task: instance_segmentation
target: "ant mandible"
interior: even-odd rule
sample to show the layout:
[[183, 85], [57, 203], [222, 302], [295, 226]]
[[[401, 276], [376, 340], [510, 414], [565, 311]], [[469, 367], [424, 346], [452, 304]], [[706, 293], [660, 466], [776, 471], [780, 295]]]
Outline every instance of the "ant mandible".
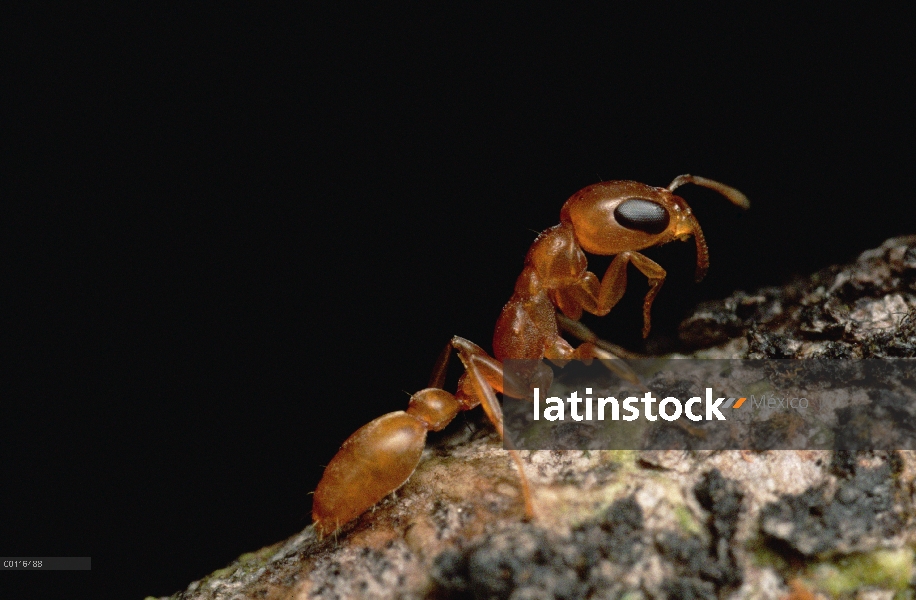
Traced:
[[[643, 338], [650, 334], [650, 308], [666, 277], [664, 268], [638, 251], [677, 240], [684, 241], [693, 235], [697, 248], [696, 281], [703, 279], [709, 265], [708, 249], [700, 225], [684, 200], [672, 192], [686, 182], [713, 189], [741, 208], [750, 207], [746, 196], [734, 188], [703, 177], [680, 175], [665, 189], [631, 181], [607, 181], [588, 186], [570, 197], [561, 209], [561, 223], [540, 233], [528, 252], [513, 294], [497, 319], [493, 342], [494, 359], [476, 344], [455, 335], [437, 361], [429, 386], [411, 396], [407, 410], [388, 413], [365, 425], [348, 438], [326, 468], [314, 494], [312, 518], [319, 536], [330, 533], [358, 516], [405, 483], [418, 465], [428, 431], [440, 431], [462, 411], [481, 405], [502, 439], [504, 422], [496, 394], [505, 392], [503, 362], [507, 359], [546, 359], [560, 363], [570, 360], [602, 359], [626, 379], [635, 377], [608, 345], [577, 322], [584, 311], [604, 317], [623, 296], [627, 282], [627, 264], [631, 264], [648, 278], [649, 288], [643, 303]], [[442, 390], [450, 351], [455, 350], [465, 369], [455, 394]], [[584, 252], [614, 257], [601, 280], [589, 270]], [[517, 451], [509, 450], [518, 467], [527, 517], [533, 516], [530, 490]], [[548, 386], [553, 373], [543, 364], [541, 369], [523, 375], [526, 382]], [[576, 349], [558, 333], [561, 328], [584, 340]]]

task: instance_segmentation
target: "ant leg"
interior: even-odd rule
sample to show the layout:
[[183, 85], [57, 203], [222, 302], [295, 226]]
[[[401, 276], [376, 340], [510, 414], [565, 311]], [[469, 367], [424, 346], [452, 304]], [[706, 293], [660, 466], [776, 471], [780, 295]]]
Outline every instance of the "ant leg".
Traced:
[[535, 383], [549, 387], [551, 379], [549, 371], [535, 369], [534, 373], [521, 373], [507, 372], [503, 364], [471, 341], [455, 335], [437, 359], [430, 381], [430, 387], [442, 388], [451, 351], [455, 349], [465, 368], [466, 373], [459, 381], [459, 385], [456, 395], [466, 411], [482, 403], [481, 397], [475, 391], [470, 381], [466, 376], [468, 368], [465, 357], [475, 357], [475, 364], [489, 387], [499, 393], [508, 393], [511, 397], [518, 398], [530, 397], [530, 384]]
[[594, 289], [578, 288], [574, 291], [577, 298], [584, 308], [590, 312], [599, 316], [605, 316], [617, 302], [621, 299], [626, 288], [627, 280], [626, 266], [631, 263], [648, 278], [650, 288], [644, 299], [643, 314], [644, 320], [643, 337], [647, 337], [651, 327], [650, 308], [666, 277], [666, 271], [657, 263], [640, 253], [631, 251], [625, 251], [615, 256], [601, 281], [596, 298]]
[[617, 357], [624, 359], [638, 359], [645, 358], [644, 355], [628, 350], [622, 347], [600, 338], [592, 331], [579, 321], [571, 319], [558, 311], [556, 315], [558, 324], [561, 329], [577, 338], [583, 342], [588, 342]]
[[[632, 359], [645, 358], [641, 355], [630, 351], [597, 337], [597, 335], [580, 322], [573, 320], [558, 312], [557, 317], [558, 325], [565, 331], [585, 342], [576, 349], [582, 360], [589, 360], [593, 358], [598, 358], [604, 366], [625, 380], [641, 387], [645, 387], [639, 379], [638, 376], [624, 359], [627, 358]], [[582, 350], [588, 343], [596, 347], [592, 350]]]
[[[552, 348], [548, 348], [545, 357], [561, 367], [569, 360], [581, 360], [587, 364], [593, 359], [598, 358], [602, 365], [622, 379], [639, 387], [645, 391], [649, 391], [626, 361], [611, 352], [599, 347], [591, 341], [587, 341], [574, 349], [563, 338], [557, 337]], [[582, 326], [585, 331], [591, 332]]]
[[443, 388], [447, 372], [447, 368], [452, 349], [453, 347], [451, 342], [446, 345], [437, 358], [430, 378], [428, 387], [433, 388]]
[[[430, 380], [430, 387], [441, 388], [444, 383], [449, 359], [453, 349], [457, 351], [459, 359], [465, 368], [465, 375], [459, 382], [459, 388], [455, 396], [464, 411], [481, 405], [488, 418], [493, 424], [502, 440], [507, 444], [509, 453], [518, 470], [525, 506], [525, 518], [533, 518], [533, 507], [529, 483], [518, 451], [512, 447], [511, 441], [505, 438], [501, 408], [495, 394], [497, 392], [503, 393], [506, 386], [503, 365], [497, 360], [488, 355], [481, 347], [460, 336], [454, 336], [437, 358]], [[510, 383], [509, 388], [526, 389]]]
[[[557, 337], [557, 341], [545, 357], [556, 363], [563, 363], [568, 360], [576, 359], [586, 361], [596, 358], [600, 360], [603, 365], [624, 380], [636, 386], [645, 393], [652, 391], [643, 383], [625, 360], [612, 354], [590, 342], [585, 342], [573, 350], [566, 340]], [[675, 424], [679, 426], [691, 435], [700, 438], [705, 438], [706, 434], [703, 430], [689, 424], [681, 423], [679, 419]]]
[[[454, 336], [438, 356], [429, 381], [429, 387], [443, 389], [447, 373], [447, 369], [452, 350], [456, 350], [459, 356], [477, 356], [485, 360], [478, 364], [488, 384], [498, 391], [502, 393], [503, 379], [502, 365], [495, 359], [489, 356], [482, 348], [470, 341], [459, 336]], [[474, 408], [478, 404], [472, 404], [468, 408]]]
[[516, 465], [520, 478], [525, 507], [525, 515], [527, 519], [532, 519], [534, 515], [530, 486], [519, 453], [512, 445], [511, 441], [504, 436], [502, 412], [493, 388], [484, 377], [477, 366], [484, 361], [477, 355], [464, 356], [461, 352], [459, 356], [465, 366], [474, 390], [485, 412], [496, 428], [502, 440], [509, 446], [508, 451]]

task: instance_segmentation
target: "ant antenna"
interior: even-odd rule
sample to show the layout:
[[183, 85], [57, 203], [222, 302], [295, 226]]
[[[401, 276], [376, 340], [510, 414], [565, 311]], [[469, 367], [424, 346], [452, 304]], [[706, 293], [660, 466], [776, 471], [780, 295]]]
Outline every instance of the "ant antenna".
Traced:
[[676, 176], [667, 189], [672, 192], [677, 188], [684, 184], [689, 183], [708, 188], [718, 192], [734, 204], [744, 209], [750, 208], [750, 202], [746, 195], [734, 188], [716, 181], [707, 178], [686, 174]]

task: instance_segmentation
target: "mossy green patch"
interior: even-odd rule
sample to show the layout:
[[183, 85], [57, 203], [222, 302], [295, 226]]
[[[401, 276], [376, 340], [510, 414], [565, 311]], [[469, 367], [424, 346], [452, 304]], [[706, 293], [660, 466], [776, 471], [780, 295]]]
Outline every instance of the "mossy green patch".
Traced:
[[787, 573], [790, 566], [787, 560], [781, 555], [766, 544], [759, 538], [755, 538], [747, 543], [747, 550], [752, 556], [755, 564], [762, 567], [769, 567], [780, 573]]
[[253, 566], [258, 567], [263, 566], [269, 559], [275, 555], [282, 545], [282, 543], [278, 543], [260, 549], [254, 552], [246, 553], [239, 556], [237, 562], [247, 567]]
[[[894, 598], [904, 600], [914, 574], [914, 560], [916, 554], [910, 547], [896, 550], [879, 550], [869, 553], [848, 555], [812, 562], [805, 568], [803, 579], [812, 587], [836, 597], [847, 595], [867, 587], [875, 587], [900, 593]], [[748, 544], [747, 549], [753, 556], [755, 564], [762, 567], [769, 567], [788, 577], [792, 568], [787, 559], [757, 538]]]
[[602, 452], [604, 462], [613, 462], [619, 464], [622, 468], [627, 468], [635, 466], [638, 454], [635, 450], [607, 450]]
[[903, 591], [907, 589], [913, 575], [914, 551], [908, 547], [897, 550], [878, 550], [871, 553], [846, 556], [813, 565], [807, 570], [807, 577], [815, 586], [834, 596], [851, 593], [867, 586], [873, 586], [895, 591]]
[[681, 505], [679, 506], [675, 506], [674, 511], [678, 524], [685, 533], [699, 535], [702, 529], [700, 525], [686, 506]]

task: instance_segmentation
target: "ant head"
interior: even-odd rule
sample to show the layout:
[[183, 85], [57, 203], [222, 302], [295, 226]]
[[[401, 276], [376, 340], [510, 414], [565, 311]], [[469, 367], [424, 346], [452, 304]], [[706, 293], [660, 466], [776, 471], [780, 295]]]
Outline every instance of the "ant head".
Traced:
[[714, 181], [689, 175], [680, 175], [666, 188], [659, 188], [632, 181], [613, 181], [603, 182], [587, 187], [573, 195], [564, 205], [561, 212], [561, 221], [572, 227], [579, 245], [587, 252], [600, 255], [612, 255], [627, 251], [637, 251], [676, 240], [685, 241], [691, 236], [695, 238], [697, 249], [696, 277], [698, 281], [704, 276], [709, 264], [708, 249], [700, 226], [686, 202], [672, 191], [684, 183], [692, 183], [716, 190], [735, 204], [744, 208], [749, 207], [749, 202], [745, 196], [733, 188]]

